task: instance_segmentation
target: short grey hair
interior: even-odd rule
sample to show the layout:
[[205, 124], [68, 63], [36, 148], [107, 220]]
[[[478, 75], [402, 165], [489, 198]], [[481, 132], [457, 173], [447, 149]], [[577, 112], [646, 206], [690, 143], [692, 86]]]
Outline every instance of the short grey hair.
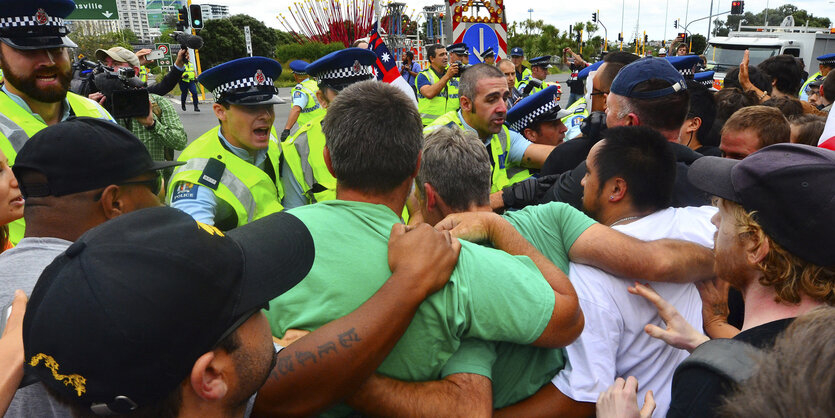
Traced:
[[337, 182], [342, 186], [366, 192], [384, 193], [393, 190], [414, 173], [423, 143], [422, 122], [417, 108], [404, 92], [388, 84], [373, 79], [354, 84], [341, 91], [328, 108], [322, 127]]
[[500, 78], [504, 80], [505, 78], [504, 74], [496, 66], [480, 63], [469, 68], [461, 75], [459, 83], [459, 97], [463, 96], [473, 100], [475, 99], [477, 92], [477, 84], [481, 79], [490, 78]]
[[491, 187], [491, 160], [486, 148], [474, 132], [464, 131], [457, 127], [449, 127], [443, 126], [426, 135], [421, 165], [417, 178], [417, 186], [421, 197], [425, 199], [424, 183], [429, 183], [435, 188], [440, 196], [451, 209], [459, 211], [467, 211], [473, 204], [483, 206], [489, 204], [489, 195]]

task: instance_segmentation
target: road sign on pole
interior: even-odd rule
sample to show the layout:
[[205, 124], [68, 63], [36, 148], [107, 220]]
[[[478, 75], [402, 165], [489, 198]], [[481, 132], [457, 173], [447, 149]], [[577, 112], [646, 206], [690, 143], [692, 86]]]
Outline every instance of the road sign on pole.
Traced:
[[482, 62], [481, 53], [489, 47], [492, 47], [495, 52], [499, 49], [499, 42], [498, 37], [494, 29], [486, 24], [478, 23], [467, 28], [464, 33], [463, 40], [475, 57], [477, 62]]
[[163, 66], [169, 66], [173, 65], [172, 60], [171, 51], [168, 44], [162, 43], [156, 43], [154, 48], [163, 53], [163, 57], [157, 60], [157, 64], [162, 67]]
[[76, 9], [65, 19], [70, 20], [118, 20], [119, 18], [116, 4], [116, 0], [76, 0]]
[[251, 58], [253, 56], [253, 52], [251, 42], [250, 27], [248, 26], [244, 26], [244, 30], [246, 47], [247, 52]]

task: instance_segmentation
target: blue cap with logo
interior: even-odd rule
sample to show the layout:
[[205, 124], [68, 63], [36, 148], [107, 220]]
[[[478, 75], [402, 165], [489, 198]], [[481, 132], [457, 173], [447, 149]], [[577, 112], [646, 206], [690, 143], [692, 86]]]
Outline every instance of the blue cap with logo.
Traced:
[[696, 71], [696, 67], [702, 62], [698, 55], [686, 55], [684, 56], [671, 56], [665, 57], [673, 66], [677, 70], [686, 78], [692, 78]]
[[820, 64], [831, 67], [835, 67], [835, 53], [829, 53], [831, 54], [827, 54], [820, 56], [819, 55], [816, 59], [819, 63]]
[[492, 47], [487, 47], [481, 54], [482, 58], [494, 57], [495, 55], [495, 53]]
[[469, 49], [466, 43], [460, 42], [461, 43], [456, 43], [452, 44], [447, 47], [447, 51], [450, 53], [454, 53], [460, 55], [469, 55]]
[[295, 60], [289, 63], [289, 67], [291, 71], [297, 74], [306, 74], [305, 70], [307, 65], [309, 65], [309, 63], [303, 60]]
[[[663, 97], [686, 89], [686, 83], [681, 73], [665, 58], [646, 57], [637, 60], [624, 67], [617, 75], [611, 85], [610, 92], [625, 97], [644, 99]], [[671, 85], [660, 89], [646, 91], [634, 91], [638, 85], [650, 80], [663, 80]]]
[[236, 59], [213, 67], [200, 74], [198, 81], [213, 93], [216, 102], [240, 105], [260, 105], [281, 103], [274, 82], [282, 72], [281, 64], [270, 58], [256, 56]]
[[507, 112], [506, 123], [510, 129], [520, 132], [537, 122], [546, 121], [559, 120], [571, 113], [566, 110], [561, 110], [559, 103], [559, 98], [558, 87], [554, 85], [546, 88], [541, 91], [527, 97], [523, 99], [516, 104]]
[[338, 91], [356, 82], [372, 79], [374, 75], [372, 67], [377, 59], [376, 55], [372, 50], [357, 48], [345, 48], [331, 53], [313, 62], [306, 67], [306, 73], [317, 80], [319, 84], [326, 85]]
[[714, 78], [714, 71], [702, 71], [694, 74], [694, 81], [702, 85], [707, 88], [713, 88]]
[[532, 67], [542, 66], [546, 68], [550, 68], [551, 56], [549, 55], [545, 55], [547, 56], [541, 56], [530, 59], [529, 61]]
[[519, 47], [515, 47], [511, 49], [510, 56], [513, 57], [524, 57], [524, 52], [523, 48]]
[[578, 72], [577, 78], [578, 80], [582, 80], [588, 77], [590, 73], [597, 70], [604, 62], [605, 61], [599, 61], [595, 63], [590, 65]]
[[23, 50], [30, 50], [65, 47], [78, 47], [67, 36], [70, 32], [64, 20], [77, 7], [72, 0], [38, 0], [30, 2], [19, 0], [0, 0], [0, 41], [16, 49]]

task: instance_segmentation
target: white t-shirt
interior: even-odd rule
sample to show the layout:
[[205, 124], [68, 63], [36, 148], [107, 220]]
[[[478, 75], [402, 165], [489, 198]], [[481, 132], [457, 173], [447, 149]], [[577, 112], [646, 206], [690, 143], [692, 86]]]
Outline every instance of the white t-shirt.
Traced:
[[[673, 372], [679, 363], [689, 355], [686, 351], [673, 348], [662, 341], [651, 337], [644, 332], [645, 325], [650, 323], [666, 328], [654, 305], [640, 296], [629, 294], [627, 289], [635, 280], [619, 278], [587, 265], [571, 263], [569, 277], [577, 293], [585, 319], [585, 327], [580, 337], [566, 348], [568, 364], [551, 380], [557, 389], [570, 398], [582, 402], [596, 402], [598, 395], [609, 387], [617, 377], [635, 376], [639, 383], [638, 400], [642, 402], [647, 391], [652, 389], [656, 403], [655, 416], [665, 416], [670, 403]], [[643, 240], [670, 238], [686, 240], [712, 248], [715, 229], [710, 220], [717, 210], [714, 206], [669, 208], [652, 214], [628, 224], [615, 226], [618, 231]], [[702, 330], [701, 299], [694, 284], [652, 283], [652, 287], [678, 310], [686, 321], [697, 329]]]

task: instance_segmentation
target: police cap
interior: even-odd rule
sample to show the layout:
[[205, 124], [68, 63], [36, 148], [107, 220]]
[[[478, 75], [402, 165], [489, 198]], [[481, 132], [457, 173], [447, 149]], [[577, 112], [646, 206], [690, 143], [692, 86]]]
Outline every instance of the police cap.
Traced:
[[829, 53], [831, 54], [827, 54], [820, 56], [816, 58], [819, 63], [819, 64], [830, 67], [835, 67], [835, 53]]
[[306, 74], [305, 70], [307, 65], [310, 64], [306, 61], [302, 60], [295, 60], [291, 62], [290, 61], [289, 66], [292, 72], [296, 74]]
[[450, 53], [454, 53], [460, 55], [469, 55], [469, 49], [467, 45], [465, 43], [461, 42], [462, 43], [456, 43], [452, 44], [447, 47], [447, 51]]
[[541, 56], [530, 59], [529, 61], [532, 67], [537, 67], [537, 66], [541, 67], [550, 68], [551, 66], [550, 64], [551, 58], [550, 54], [545, 56]]
[[275, 104], [281, 102], [278, 96], [278, 91], [274, 84], [274, 80], [282, 73], [281, 65], [275, 60], [264, 57], [245, 57], [226, 62], [203, 72], [198, 78], [199, 82], [213, 93], [216, 102], [240, 105], [254, 105]]
[[513, 57], [524, 57], [524, 52], [523, 48], [519, 47], [515, 47], [511, 49], [510, 56]]
[[482, 58], [494, 57], [495, 55], [495, 53], [492, 47], [487, 47], [481, 54]]
[[696, 71], [696, 66], [702, 62], [698, 55], [686, 55], [682, 56], [671, 56], [663, 57], [672, 64], [674, 68], [680, 72], [684, 78], [693, 78]]
[[319, 84], [327, 86], [339, 91], [348, 86], [357, 82], [372, 79], [374, 75], [372, 68], [377, 58], [376, 54], [372, 50], [357, 48], [345, 48], [331, 53], [309, 64], [305, 69], [306, 73], [317, 80]]
[[510, 129], [520, 132], [534, 124], [541, 121], [546, 121], [559, 120], [571, 113], [566, 110], [561, 110], [559, 103], [558, 87], [554, 85], [546, 88], [541, 91], [522, 99], [507, 112], [507, 120], [506, 122]]
[[70, 0], [38, 0], [30, 2], [18, 0], [0, 0], [0, 41], [16, 49], [23, 50], [31, 50], [64, 47], [78, 47], [67, 36], [70, 32], [64, 20], [76, 7], [74, 2]]

